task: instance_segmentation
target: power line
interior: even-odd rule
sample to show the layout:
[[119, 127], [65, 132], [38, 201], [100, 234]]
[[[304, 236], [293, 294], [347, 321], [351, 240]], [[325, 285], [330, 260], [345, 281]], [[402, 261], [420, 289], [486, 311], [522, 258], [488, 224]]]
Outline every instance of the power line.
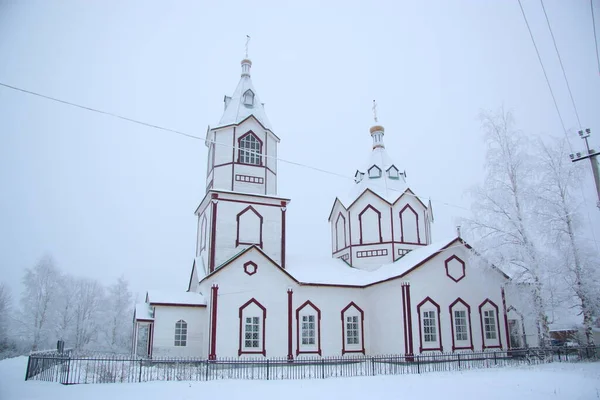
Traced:
[[594, 12], [593, 1], [594, 0], [590, 0], [591, 14], [592, 15], [593, 31], [595, 44], [595, 48], [598, 66], [598, 70], [600, 75], [600, 58], [598, 45], [596, 29]]
[[547, 85], [551, 94], [557, 113], [561, 123], [562, 128], [572, 153], [572, 148], [569, 141], [567, 131], [561, 114], [552, 88], [545, 68], [542, 60], [536, 43], [528, 21], [526, 16], [522, 5], [521, 0], [518, 0], [519, 5], [524, 19], [532, 41], [534, 47], [541, 67], [543, 71]]
[[[190, 138], [198, 140], [204, 140], [197, 136], [180, 131], [160, 126], [113, 113], [67, 101], [10, 85], [0, 82], [0, 86], [53, 101], [67, 105], [113, 117], [133, 123], [156, 129], [181, 135]], [[323, 173], [350, 180], [354, 180], [354, 177], [342, 174], [317, 167], [260, 153], [249, 150], [244, 150], [249, 153], [253, 153], [262, 157], [274, 159], [274, 160]], [[239, 149], [238, 147], [204, 138], [205, 143], [212, 143], [216, 145], [234, 149]], [[393, 188], [389, 188], [389, 190], [401, 193], [418, 199], [424, 202], [428, 200], [426, 197], [420, 196], [406, 192], [402, 192]], [[437, 200], [431, 200], [432, 202], [469, 211], [469, 209], [465, 207]]]
[[540, 0], [547, 24], [551, 35], [555, 50], [557, 54], [558, 58], [563, 74], [566, 84], [570, 97], [575, 113], [580, 129], [582, 129], [582, 125], [579, 116], [578, 112], [573, 96], [562, 60], [557, 45], [551, 26], [544, 4], [543, 0]]

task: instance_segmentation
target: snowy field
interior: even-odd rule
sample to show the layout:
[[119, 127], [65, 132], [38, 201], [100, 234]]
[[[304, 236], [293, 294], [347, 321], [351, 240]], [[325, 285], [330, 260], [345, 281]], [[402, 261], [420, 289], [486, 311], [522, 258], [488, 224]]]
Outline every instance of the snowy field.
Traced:
[[24, 380], [27, 358], [20, 357], [0, 361], [0, 400], [51, 400], [74, 399], [97, 400], [140, 399], [146, 400], [163, 399], [175, 400], [216, 398], [223, 399], [265, 400], [283, 398], [287, 400], [326, 399], [430, 399], [463, 400], [474, 399], [497, 400], [600, 399], [600, 363], [557, 363], [528, 367], [509, 367], [458, 372], [432, 373], [417, 375], [386, 376], [284, 381], [239, 381], [231, 380], [200, 382], [156, 382], [125, 384], [108, 384], [64, 386], [59, 384]]

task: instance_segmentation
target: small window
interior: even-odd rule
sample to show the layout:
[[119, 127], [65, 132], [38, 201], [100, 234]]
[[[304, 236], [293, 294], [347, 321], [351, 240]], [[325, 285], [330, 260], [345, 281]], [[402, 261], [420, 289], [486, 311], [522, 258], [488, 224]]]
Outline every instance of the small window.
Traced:
[[457, 341], [467, 341], [468, 339], [467, 327], [466, 310], [454, 310], [454, 317], [455, 339]]
[[244, 338], [244, 347], [247, 349], [260, 349], [260, 317], [245, 317]]
[[354, 315], [355, 316], [346, 316], [346, 345], [357, 345], [360, 343], [359, 334], [359, 325], [358, 316]]
[[381, 176], [381, 170], [378, 166], [374, 165], [368, 170], [368, 172], [369, 178], [373, 179], [376, 178], [380, 178]]
[[435, 311], [423, 311], [423, 324], [424, 342], [428, 343], [437, 342], [437, 333], [436, 318]]
[[496, 325], [495, 316], [495, 310], [485, 310], [484, 313], [484, 322], [485, 338], [491, 340], [495, 340], [497, 337]]
[[363, 178], [365, 174], [363, 172], [357, 171], [356, 172], [354, 177], [355, 183], [359, 183]]
[[175, 336], [174, 345], [177, 346], [186, 346], [187, 338], [187, 323], [183, 320], [178, 320], [175, 326]]
[[239, 141], [239, 162], [245, 164], [260, 165], [262, 164], [261, 149], [262, 146], [261, 143], [255, 135], [250, 133], [242, 137]]
[[396, 167], [392, 165], [387, 171], [389, 179], [399, 179], [399, 171]]
[[302, 321], [301, 344], [304, 345], [316, 345], [316, 335], [315, 331], [316, 323], [315, 324], [316, 319], [314, 314], [310, 315], [302, 315]]
[[244, 105], [248, 106], [252, 106], [254, 103], [254, 93], [252, 92], [253, 91], [249, 89], [244, 93], [243, 97], [243, 101]]

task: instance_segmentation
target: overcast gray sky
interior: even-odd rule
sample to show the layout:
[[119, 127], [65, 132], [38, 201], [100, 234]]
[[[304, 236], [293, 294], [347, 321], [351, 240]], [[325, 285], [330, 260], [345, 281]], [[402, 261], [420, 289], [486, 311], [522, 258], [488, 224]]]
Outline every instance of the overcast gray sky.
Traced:
[[[481, 109], [511, 108], [525, 133], [558, 136], [563, 134], [517, 0], [405, 1], [306, 1], [174, 2], [0, 1], [0, 82], [200, 136], [221, 117], [223, 94], [231, 95], [238, 81], [246, 34], [251, 35], [252, 78], [280, 141], [279, 157], [352, 176], [370, 155], [371, 100], [377, 99], [388, 153], [408, 175], [408, 183], [418, 195], [432, 198], [435, 216], [434, 239], [452, 235], [456, 218], [468, 214], [469, 200], [464, 191], [483, 180], [484, 146], [477, 116]], [[192, 213], [205, 194], [206, 148], [203, 142], [63, 105], [0, 87], [0, 279], [17, 288], [24, 269], [48, 252], [62, 270], [110, 283], [123, 273], [140, 295], [147, 289], [186, 289], [194, 251], [196, 221]], [[593, 130], [591, 144], [600, 145], [600, 82], [594, 44], [589, 0], [544, 1], [583, 124]], [[279, 163], [279, 195], [289, 196], [288, 252], [330, 253], [327, 217], [335, 196], [349, 191], [353, 181]], [[539, 0], [522, 0], [555, 91], [574, 149], [582, 149], [583, 142], [576, 137], [577, 124]], [[585, 180], [588, 222], [600, 226], [600, 213], [595, 207], [590, 176]], [[596, 17], [600, 16], [600, 4], [595, 2]]]

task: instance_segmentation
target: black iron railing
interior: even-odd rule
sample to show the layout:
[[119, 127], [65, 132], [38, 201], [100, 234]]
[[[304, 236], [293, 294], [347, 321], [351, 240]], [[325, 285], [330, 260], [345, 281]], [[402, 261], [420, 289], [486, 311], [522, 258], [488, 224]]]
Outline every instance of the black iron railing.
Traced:
[[94, 353], [56, 352], [35, 353], [30, 355], [25, 379], [51, 381], [66, 384], [165, 381], [205, 381], [223, 379], [257, 379], [270, 380], [293, 379], [322, 379], [334, 377], [416, 374], [437, 371], [451, 371], [525, 364], [538, 364], [552, 362], [572, 362], [600, 359], [600, 347], [549, 347], [545, 348], [515, 349], [502, 351], [435, 353], [418, 355], [392, 355], [325, 357], [301, 357], [291, 361], [284, 358], [225, 358], [213, 360], [186, 358], [140, 358], [127, 355], [110, 355]]

